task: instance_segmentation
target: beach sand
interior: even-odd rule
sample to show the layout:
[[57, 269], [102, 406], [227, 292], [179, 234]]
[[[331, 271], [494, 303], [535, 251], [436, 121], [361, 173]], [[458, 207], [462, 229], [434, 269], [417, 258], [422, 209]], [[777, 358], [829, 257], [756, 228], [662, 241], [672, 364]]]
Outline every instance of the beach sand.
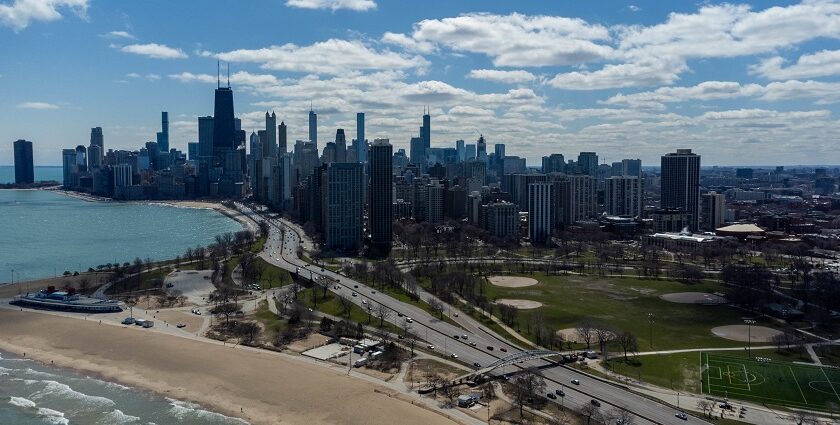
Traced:
[[77, 276], [60, 276], [53, 278], [46, 278], [11, 284], [0, 284], [0, 298], [9, 298], [29, 292], [36, 292], [40, 290], [45, 289], [49, 286], [53, 286], [59, 289], [66, 285], [70, 285], [78, 288], [79, 283], [82, 279], [87, 278], [91, 287], [97, 286], [102, 283], [107, 282], [110, 274], [105, 272], [95, 272], [93, 273], [83, 273]]
[[344, 370], [330, 369], [275, 353], [225, 346], [194, 339], [183, 338], [133, 327], [123, 327], [24, 311], [0, 310], [0, 349], [48, 363], [92, 373], [123, 384], [147, 389], [173, 398], [195, 402], [230, 416], [241, 417], [255, 424], [448, 424], [455, 423], [438, 414], [385, 394], [391, 391], [369, 382], [346, 376]]
[[256, 232], [258, 228], [255, 222], [245, 215], [235, 209], [229, 208], [217, 202], [203, 201], [177, 200], [173, 201], [162, 201], [162, 202], [180, 207], [213, 209], [239, 222], [247, 227], [248, 229]]

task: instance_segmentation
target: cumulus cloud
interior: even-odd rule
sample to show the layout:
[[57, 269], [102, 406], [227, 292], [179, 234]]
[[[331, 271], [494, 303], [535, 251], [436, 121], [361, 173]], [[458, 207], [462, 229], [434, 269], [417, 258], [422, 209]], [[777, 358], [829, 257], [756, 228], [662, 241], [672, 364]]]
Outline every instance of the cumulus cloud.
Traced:
[[17, 105], [17, 108], [25, 109], [48, 110], [59, 109], [59, 106], [55, 104], [46, 102], [28, 101], [30, 102], [24, 102]]
[[429, 53], [435, 50], [435, 47], [433, 43], [426, 41], [419, 41], [402, 33], [385, 32], [380, 40], [385, 43], [398, 46], [408, 51], [423, 53]]
[[[457, 52], [479, 53], [492, 58], [494, 66], [543, 66], [570, 65], [607, 59], [612, 56], [612, 48], [598, 42], [610, 39], [607, 27], [588, 23], [582, 19], [550, 16], [529, 16], [516, 13], [505, 15], [478, 13], [449, 18], [424, 20], [415, 24], [410, 38], [416, 42], [444, 46]], [[399, 36], [390, 35], [391, 39], [407, 43], [408, 35]]]
[[20, 31], [29, 26], [32, 21], [42, 21], [46, 22], [58, 20], [62, 18], [61, 10], [68, 10], [81, 17], [85, 17], [89, 1], [87, 0], [15, 0], [10, 4], [0, 4], [0, 24], [10, 27], [15, 31]]
[[307, 46], [299, 46], [291, 43], [259, 49], [241, 49], [227, 52], [217, 53], [216, 57], [224, 61], [258, 63], [262, 68], [271, 70], [330, 74], [335, 75], [352, 71], [390, 69], [425, 69], [430, 63], [421, 56], [413, 56], [387, 50], [376, 50], [357, 40], [330, 39]]
[[146, 44], [134, 44], [123, 46], [119, 49], [124, 52], [135, 54], [157, 59], [181, 59], [189, 57], [185, 52], [180, 49], [170, 47], [162, 44], [152, 43], [148, 43]]
[[590, 90], [609, 89], [626, 87], [670, 85], [679, 78], [679, 73], [687, 68], [685, 64], [679, 60], [660, 58], [662, 59], [646, 59], [635, 62], [618, 64], [609, 64], [596, 71], [578, 71], [558, 74], [547, 83], [556, 88], [571, 90]]
[[750, 72], [768, 79], [774, 80], [795, 79], [819, 77], [840, 75], [840, 50], [824, 50], [811, 54], [807, 54], [800, 56], [797, 62], [785, 67], [785, 60], [779, 56], [775, 56], [764, 60], [757, 64], [750, 66]]
[[534, 81], [537, 77], [530, 72], [522, 70], [503, 70], [481, 69], [471, 70], [467, 76], [468, 78], [485, 80], [503, 83], [522, 83]]
[[356, 11], [365, 11], [374, 9], [378, 6], [374, 0], [287, 0], [286, 5], [293, 8], [314, 9], [329, 9], [333, 11], [344, 9]]

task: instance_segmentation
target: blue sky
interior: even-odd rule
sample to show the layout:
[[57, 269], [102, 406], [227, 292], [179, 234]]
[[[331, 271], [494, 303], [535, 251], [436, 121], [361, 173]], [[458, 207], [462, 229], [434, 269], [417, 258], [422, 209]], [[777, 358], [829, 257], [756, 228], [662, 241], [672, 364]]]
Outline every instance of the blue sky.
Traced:
[[37, 164], [60, 164], [60, 149], [88, 143], [90, 127], [104, 128], [106, 148], [134, 148], [155, 137], [161, 110], [169, 111], [173, 146], [182, 149], [197, 136], [196, 116], [212, 114], [216, 59], [230, 63], [236, 111], [248, 131], [261, 128], [265, 110], [273, 110], [288, 124], [290, 140], [307, 138], [306, 115], [311, 100], [319, 116], [319, 140], [334, 138], [335, 128], [346, 128], [353, 138], [355, 112], [367, 112], [367, 139], [386, 137], [398, 148], [407, 148], [409, 138], [417, 134], [424, 105], [431, 107], [433, 146], [452, 146], [457, 138], [473, 143], [482, 132], [490, 143], [507, 143], [507, 154], [527, 157], [529, 165], [538, 165], [541, 155], [558, 152], [572, 158], [581, 150], [594, 150], [607, 162], [638, 156], [647, 164], [656, 164], [660, 155], [684, 146], [703, 154], [703, 164], [838, 164], [840, 79], [840, 3], [833, 1], [722, 3], [657, 2], [483, 1], [292, 0], [208, 1], [0, 0], [0, 141], [0, 164], [11, 164], [11, 141], [22, 138], [34, 141]]

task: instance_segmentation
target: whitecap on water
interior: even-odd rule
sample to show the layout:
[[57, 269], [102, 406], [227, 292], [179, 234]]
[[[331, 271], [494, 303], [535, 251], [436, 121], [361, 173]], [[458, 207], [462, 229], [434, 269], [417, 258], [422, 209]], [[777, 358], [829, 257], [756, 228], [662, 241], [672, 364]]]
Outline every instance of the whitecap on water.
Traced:
[[113, 400], [105, 397], [93, 396], [74, 390], [68, 385], [54, 381], [43, 381], [46, 385], [43, 389], [33, 394], [32, 397], [38, 399], [49, 399], [53, 397], [59, 397], [73, 400], [95, 406], [112, 406], [116, 404]]
[[222, 414], [202, 409], [199, 405], [193, 403], [167, 398], [171, 406], [170, 413], [182, 420], [188, 417], [193, 417], [199, 419], [212, 419], [229, 421], [231, 423], [236, 423], [248, 425], [250, 424], [246, 421], [239, 418], [228, 417]]
[[136, 423], [140, 421], [139, 417], [126, 414], [120, 410], [116, 409], [104, 416], [98, 423], [110, 425], [113, 424], [129, 424]]
[[49, 424], [60, 425], [65, 425], [69, 424], [69, 420], [65, 417], [64, 413], [48, 408], [39, 408], [34, 401], [21, 397], [17, 397], [11, 396], [9, 403], [10, 404], [25, 410], [31, 410]]

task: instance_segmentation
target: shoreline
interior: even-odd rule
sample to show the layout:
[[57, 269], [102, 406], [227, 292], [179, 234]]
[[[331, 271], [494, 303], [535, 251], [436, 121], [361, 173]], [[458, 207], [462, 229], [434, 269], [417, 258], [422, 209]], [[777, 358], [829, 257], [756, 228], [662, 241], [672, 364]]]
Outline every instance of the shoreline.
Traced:
[[278, 424], [297, 423], [320, 424], [449, 424], [454, 423], [439, 414], [389, 396], [390, 391], [381, 385], [345, 375], [345, 369], [327, 368], [289, 355], [244, 347], [225, 345], [202, 339], [185, 338], [156, 331], [76, 319], [27, 311], [0, 309], [0, 322], [4, 323], [4, 331], [0, 336], [0, 349], [55, 366], [98, 375], [105, 380], [152, 392], [168, 398], [190, 402], [234, 418], [241, 418], [255, 424]]

